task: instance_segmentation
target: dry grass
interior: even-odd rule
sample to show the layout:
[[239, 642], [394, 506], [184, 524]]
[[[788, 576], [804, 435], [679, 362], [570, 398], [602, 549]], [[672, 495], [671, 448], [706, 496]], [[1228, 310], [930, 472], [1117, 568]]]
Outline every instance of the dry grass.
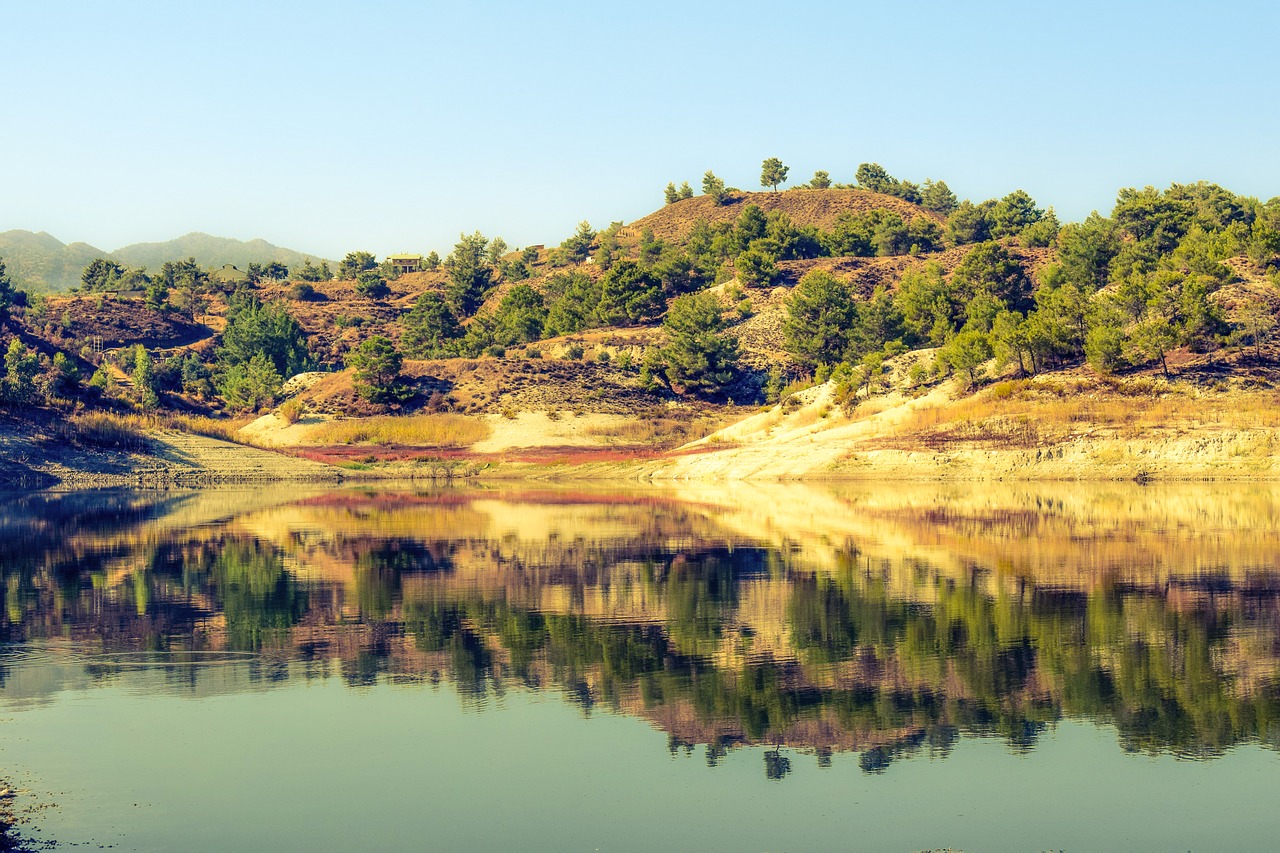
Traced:
[[468, 447], [489, 437], [490, 427], [481, 420], [460, 415], [446, 414], [423, 414], [411, 416], [386, 416], [332, 421], [319, 426], [309, 437], [309, 441], [320, 444], [364, 444], [451, 448]]
[[1078, 387], [1024, 380], [998, 383], [987, 390], [944, 406], [915, 410], [898, 425], [895, 437], [930, 444], [973, 442], [989, 445], [1027, 447], [1089, 435], [1109, 435], [1133, 439], [1159, 431], [1177, 433], [1201, 429], [1241, 431], [1280, 428], [1280, 396], [1272, 392], [1241, 392], [1227, 396], [1199, 396], [1192, 391], [1160, 382], [1141, 384]]
[[606, 439], [612, 443], [660, 447], [673, 447], [705, 437], [720, 427], [717, 421], [708, 419], [699, 419], [688, 421], [664, 418], [651, 418], [588, 428], [586, 434]]
[[201, 416], [170, 414], [161, 421], [153, 419], [150, 426], [154, 428], [165, 428], [187, 433], [243, 444], [251, 445], [254, 443], [239, 434], [239, 430], [253, 420], [252, 416], [235, 419], [220, 419]]
[[70, 444], [128, 451], [139, 451], [148, 447], [147, 430], [150, 419], [131, 415], [120, 415], [104, 412], [87, 412], [72, 415], [58, 425], [56, 434], [59, 439]]

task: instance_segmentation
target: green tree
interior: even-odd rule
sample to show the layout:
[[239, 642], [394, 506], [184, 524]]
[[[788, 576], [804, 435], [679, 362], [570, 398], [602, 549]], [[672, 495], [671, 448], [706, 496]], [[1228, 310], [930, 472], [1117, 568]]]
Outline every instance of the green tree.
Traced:
[[798, 363], [810, 368], [823, 364], [834, 364], [844, 360], [849, 352], [855, 349], [855, 340], [859, 327], [858, 307], [847, 284], [825, 270], [812, 270], [803, 277], [792, 293], [787, 303], [787, 313], [783, 328], [784, 348]]
[[926, 179], [921, 192], [921, 205], [931, 211], [945, 216], [949, 215], [958, 205], [957, 198], [944, 181], [934, 181]]
[[35, 403], [37, 397], [35, 378], [39, 371], [39, 359], [37, 354], [29, 350], [16, 336], [10, 340], [4, 361], [5, 371], [3, 383], [0, 387], [0, 400], [11, 406], [18, 407]]
[[375, 335], [365, 340], [348, 356], [347, 365], [354, 369], [354, 383], [357, 393], [363, 398], [375, 403], [395, 402], [405, 399], [410, 392], [403, 387], [401, 371], [403, 360], [390, 338], [380, 335]]
[[779, 184], [785, 183], [789, 167], [784, 165], [778, 157], [770, 157], [763, 161], [760, 181], [762, 186], [770, 187], [776, 192]]
[[1093, 324], [1086, 335], [1084, 346], [1086, 361], [1098, 372], [1105, 375], [1112, 374], [1123, 365], [1126, 338], [1122, 327], [1109, 317]]
[[281, 377], [288, 377], [309, 369], [314, 365], [307, 348], [305, 333], [295, 319], [279, 303], [264, 303], [253, 295], [232, 296], [228, 309], [227, 324], [222, 336], [221, 344], [216, 353], [219, 370], [224, 371], [235, 365], [247, 365], [257, 354], [265, 357]]
[[773, 242], [766, 240], [753, 241], [752, 247], [738, 256], [735, 262], [735, 271], [739, 282], [746, 286], [757, 287], [770, 286], [777, 278], [779, 273], [776, 265], [777, 255], [766, 248]]
[[635, 325], [656, 319], [665, 307], [660, 279], [650, 270], [646, 270], [634, 261], [624, 259], [615, 264], [600, 280], [600, 296], [596, 311], [597, 319], [604, 325]]
[[687, 181], [681, 183], [678, 193], [680, 201], [692, 198], [695, 193]]
[[1068, 279], [1092, 292], [1106, 285], [1108, 281], [1110, 264], [1120, 250], [1121, 242], [1115, 223], [1094, 211], [1081, 223], [1070, 223], [1062, 227], [1057, 237], [1058, 256], [1064, 273]]
[[961, 325], [964, 314], [965, 303], [951, 283], [946, 280], [943, 268], [937, 262], [930, 262], [921, 269], [906, 271], [900, 280], [897, 298], [897, 306], [902, 316], [905, 328], [914, 341], [939, 346]]
[[66, 397], [73, 395], [79, 388], [80, 373], [75, 361], [60, 351], [55, 353], [52, 363], [51, 390], [55, 395]]
[[1055, 245], [1061, 226], [1053, 207], [1049, 207], [1040, 219], [1024, 228], [1020, 235], [1025, 245], [1032, 247], [1050, 247]]
[[486, 252], [486, 257], [491, 267], [497, 267], [502, 259], [511, 249], [504, 239], [499, 236], [492, 239], [489, 243]]
[[304, 259], [304, 263], [293, 272], [293, 277], [297, 280], [312, 283], [327, 280], [322, 277], [320, 269], [314, 266], [310, 259]]
[[81, 291], [86, 292], [97, 292], [115, 289], [114, 283], [124, 272], [124, 268], [115, 262], [101, 258], [96, 258], [85, 267], [81, 276]]
[[378, 300], [385, 298], [390, 292], [387, 282], [376, 269], [367, 269], [356, 273], [356, 280], [355, 289], [357, 293], [369, 299]]
[[145, 291], [150, 285], [152, 280], [146, 271], [146, 266], [137, 268], [127, 268], [115, 284], [119, 289], [133, 291]]
[[488, 240], [477, 230], [471, 235], [462, 234], [459, 241], [443, 263], [450, 279], [446, 289], [446, 299], [450, 308], [458, 318], [470, 316], [482, 302], [492, 283], [492, 267], [488, 264], [486, 252]]
[[664, 191], [664, 196], [665, 204], [672, 204], [680, 200], [679, 192], [673, 182], [669, 182]]
[[1023, 267], [999, 244], [992, 240], [978, 245], [969, 251], [953, 273], [952, 286], [966, 300], [984, 292], [1014, 309], [1022, 312], [1029, 307], [1031, 283]]
[[1269, 300], [1255, 298], [1243, 305], [1237, 312], [1237, 323], [1244, 337], [1251, 342], [1256, 360], [1262, 358], [1262, 346], [1272, 340], [1277, 324], [1276, 308]]
[[229, 408], [238, 411], [255, 411], [274, 404], [280, 395], [283, 379], [270, 358], [262, 353], [256, 353], [248, 361], [232, 364], [216, 376], [216, 386]]
[[954, 336], [938, 351], [938, 358], [954, 370], [964, 372], [968, 379], [968, 388], [976, 387], [982, 365], [993, 356], [991, 342], [988, 335], [973, 329], [965, 329]]
[[551, 299], [543, 332], [549, 336], [570, 334], [581, 331], [599, 322], [597, 310], [601, 297], [601, 285], [583, 272], [573, 272], [552, 277], [547, 283], [546, 290]]
[[503, 347], [541, 340], [548, 313], [542, 295], [528, 285], [520, 284], [514, 287], [505, 295], [496, 312], [494, 319], [493, 341]]
[[1029, 370], [1029, 365], [1033, 366], [1031, 342], [1026, 317], [1011, 311], [1002, 310], [993, 318], [990, 338], [998, 369], [1016, 361], [1019, 369], [1019, 374], [1024, 376], [1033, 371]]
[[829, 189], [832, 185], [832, 183], [829, 172], [825, 170], [816, 170], [812, 178], [809, 183], [809, 188], [814, 189]]
[[160, 405], [156, 387], [154, 362], [145, 347], [137, 345], [134, 350], [132, 377], [139, 399], [139, 403], [144, 411], [153, 411]]
[[821, 257], [824, 253], [820, 232], [813, 226], [796, 226], [788, 215], [781, 211], [773, 211], [767, 215], [766, 226], [766, 236], [773, 244], [779, 260], [794, 260]]
[[836, 257], [873, 257], [877, 251], [875, 236], [876, 229], [890, 216], [900, 223], [901, 219], [894, 214], [890, 214], [885, 211], [874, 210], [862, 214], [846, 213], [838, 216], [831, 230], [822, 235], [822, 243], [827, 253]]
[[882, 350], [891, 343], [900, 340], [903, 334], [903, 318], [893, 297], [884, 285], [879, 285], [874, 288], [871, 298], [858, 306], [860, 336], [868, 350]]
[[441, 264], [441, 259], [436, 251], [432, 250], [426, 257], [424, 260], [424, 265], [427, 270], [433, 271], [439, 268]]
[[1133, 360], [1137, 362], [1143, 359], [1148, 361], [1155, 360], [1159, 361], [1163, 375], [1169, 379], [1169, 372], [1166, 357], [1168, 352], [1178, 344], [1177, 330], [1168, 317], [1157, 313], [1152, 313], [1134, 326], [1130, 334], [1130, 341], [1135, 356]]
[[7, 320], [14, 295], [14, 291], [11, 281], [6, 273], [6, 268], [2, 257], [0, 257], [0, 324]]
[[157, 277], [150, 282], [145, 292], [144, 305], [154, 311], [161, 311], [169, 308], [168, 301], [170, 293], [162, 278]]
[[420, 296], [402, 322], [403, 331], [400, 342], [401, 350], [411, 358], [422, 359], [446, 358], [457, 354], [457, 344], [463, 333], [455, 317], [439, 294], [428, 291]]
[[717, 205], [723, 204], [726, 199], [726, 189], [725, 182], [714, 174], [710, 169], [704, 175], [702, 182], [703, 193], [712, 199]]
[[990, 238], [989, 211], [995, 202], [984, 202], [980, 205], [975, 205], [966, 199], [955, 207], [948, 216], [945, 231], [945, 238], [949, 245], [964, 245], [982, 242]]
[[747, 204], [735, 222], [735, 232], [742, 250], [747, 249], [752, 242], [767, 237], [768, 220], [762, 209], [756, 204]]
[[718, 393], [732, 383], [737, 371], [737, 341], [720, 334], [724, 326], [719, 304], [712, 293], [704, 291], [694, 294], [686, 294], [673, 301], [663, 324], [668, 339], [664, 354], [668, 382], [696, 393]]
[[371, 253], [363, 251], [349, 252], [338, 266], [338, 277], [342, 280], [355, 280], [360, 272], [376, 269], [377, 265], [375, 256]]
[[561, 248], [565, 250], [571, 260], [577, 262], [583, 262], [590, 256], [592, 247], [596, 237], [596, 233], [588, 222], [584, 220], [578, 224], [574, 234], [561, 243]]
[[189, 291], [202, 292], [208, 289], [209, 275], [196, 261], [193, 256], [181, 261], [168, 261], [163, 264], [157, 274], [156, 279], [169, 289], [174, 290], [184, 289]]
[[855, 175], [855, 179], [859, 187], [874, 192], [888, 193], [896, 182], [883, 167], [875, 163], [863, 163], [858, 166]]
[[994, 238], [1016, 236], [1029, 226], [1039, 221], [1045, 213], [1035, 206], [1034, 199], [1023, 190], [1019, 189], [1007, 195], [991, 207], [988, 219], [990, 235]]

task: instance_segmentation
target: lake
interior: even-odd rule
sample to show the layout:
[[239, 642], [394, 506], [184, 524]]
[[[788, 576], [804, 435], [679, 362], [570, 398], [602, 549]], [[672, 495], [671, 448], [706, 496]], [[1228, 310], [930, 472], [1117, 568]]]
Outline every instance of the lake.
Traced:
[[1264, 484], [898, 484], [320, 489], [315, 487], [6, 494], [0, 507], [0, 783], [27, 839], [128, 850], [982, 850], [1270, 850], [1280, 831], [1280, 489]]

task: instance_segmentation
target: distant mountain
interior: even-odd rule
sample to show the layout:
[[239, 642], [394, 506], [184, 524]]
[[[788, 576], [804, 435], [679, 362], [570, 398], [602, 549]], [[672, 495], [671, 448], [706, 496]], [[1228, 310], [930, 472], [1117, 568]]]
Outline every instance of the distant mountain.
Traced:
[[79, 285], [82, 269], [95, 258], [104, 257], [132, 267], [144, 266], [150, 271], [158, 270], [165, 262], [194, 257], [199, 264], [210, 269], [232, 263], [243, 270], [251, 262], [279, 261], [292, 268], [309, 258], [318, 264], [320, 257], [276, 246], [262, 239], [243, 241], [194, 232], [167, 242], [132, 244], [110, 253], [82, 242], [65, 244], [46, 232], [35, 233], [23, 230], [12, 230], [0, 233], [0, 255], [15, 286], [33, 292], [55, 292], [68, 290]]
[[198, 263], [207, 268], [216, 268], [228, 264], [233, 264], [243, 270], [249, 263], [278, 261], [292, 268], [309, 259], [316, 263], [321, 260], [318, 256], [276, 246], [262, 239], [246, 241], [212, 236], [199, 232], [193, 232], [176, 239], [159, 243], [136, 243], [111, 252], [110, 258], [122, 264], [133, 267], [144, 266], [150, 271], [156, 270], [166, 262], [194, 257]]
[[16, 287], [33, 292], [65, 291], [79, 284], [82, 269], [95, 258], [107, 256], [107, 252], [82, 242], [65, 244], [45, 232], [34, 233], [26, 230], [12, 230], [0, 233], [0, 256], [6, 267], [7, 274]]

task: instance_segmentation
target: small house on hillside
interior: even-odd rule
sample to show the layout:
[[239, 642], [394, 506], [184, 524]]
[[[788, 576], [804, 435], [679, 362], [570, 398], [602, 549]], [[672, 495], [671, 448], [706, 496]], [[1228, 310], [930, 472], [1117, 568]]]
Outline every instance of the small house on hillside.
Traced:
[[220, 285], [232, 287], [249, 282], [249, 277], [246, 272], [239, 270], [235, 265], [227, 264], [210, 274], [210, 280]]
[[396, 272], [401, 273], [417, 272], [423, 270], [425, 263], [425, 258], [420, 254], [399, 254], [388, 256], [386, 260], [392, 265]]

